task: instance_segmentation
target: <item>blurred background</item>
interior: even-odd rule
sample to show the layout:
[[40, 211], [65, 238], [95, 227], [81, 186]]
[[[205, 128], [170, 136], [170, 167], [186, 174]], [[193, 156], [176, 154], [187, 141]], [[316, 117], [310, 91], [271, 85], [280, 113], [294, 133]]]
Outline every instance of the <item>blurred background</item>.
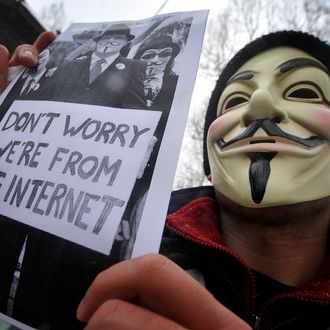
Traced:
[[210, 0], [115, 0], [78, 0], [0, 0], [0, 43], [7, 45], [12, 52], [19, 43], [30, 43], [45, 29], [60, 33], [72, 22], [95, 22], [140, 19], [169, 12], [205, 9], [210, 10], [208, 23], [196, 82], [191, 104], [187, 126], [173, 189], [208, 184], [202, 169], [202, 144], [204, 115], [213, 86], [222, 69], [234, 53], [251, 40], [261, 35], [278, 30], [289, 29], [306, 31], [326, 40], [330, 40], [330, 1], [326, 0]]

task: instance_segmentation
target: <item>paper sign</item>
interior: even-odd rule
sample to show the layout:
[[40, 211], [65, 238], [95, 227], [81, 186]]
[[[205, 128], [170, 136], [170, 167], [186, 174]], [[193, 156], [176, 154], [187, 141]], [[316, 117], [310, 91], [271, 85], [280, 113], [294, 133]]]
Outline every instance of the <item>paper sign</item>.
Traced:
[[39, 67], [24, 70], [0, 97], [0, 313], [18, 327], [57, 329], [82, 329], [84, 325], [76, 320], [76, 308], [94, 278], [102, 271], [124, 259], [158, 251], [196, 74], [207, 16], [206, 11], [167, 14], [138, 21], [73, 24], [39, 55]]
[[0, 166], [1, 170], [0, 207], [3, 214], [16, 220], [103, 253], [109, 254], [113, 239], [145, 157], [161, 114], [159, 111], [123, 110], [98, 106], [39, 101], [15, 101], [0, 124]]

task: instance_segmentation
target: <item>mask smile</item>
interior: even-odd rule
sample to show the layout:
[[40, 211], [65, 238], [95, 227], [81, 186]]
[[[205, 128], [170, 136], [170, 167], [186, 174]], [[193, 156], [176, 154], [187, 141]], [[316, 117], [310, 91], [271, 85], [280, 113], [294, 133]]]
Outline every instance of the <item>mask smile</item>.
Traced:
[[[326, 140], [323, 136], [315, 135], [311, 136], [308, 138], [303, 138], [284, 132], [281, 128], [276, 125], [275, 120], [271, 119], [257, 119], [249, 124], [245, 131], [227, 142], [223, 138], [217, 139], [217, 144], [221, 150], [225, 151], [226, 150], [244, 146], [256, 147], [260, 149], [264, 147], [273, 149], [283, 147], [287, 150], [287, 145], [305, 147], [309, 149], [315, 148], [324, 143]], [[267, 136], [254, 136], [255, 134], [261, 127]], [[273, 138], [266, 138], [268, 136]]]
[[163, 61], [161, 62], [148, 62], [147, 65], [151, 67], [154, 67], [163, 65], [165, 62]]

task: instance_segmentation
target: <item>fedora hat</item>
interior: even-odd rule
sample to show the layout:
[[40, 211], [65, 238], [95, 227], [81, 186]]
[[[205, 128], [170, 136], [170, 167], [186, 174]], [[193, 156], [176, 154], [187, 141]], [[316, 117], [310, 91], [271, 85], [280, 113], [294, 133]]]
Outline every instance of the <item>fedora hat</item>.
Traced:
[[135, 38], [135, 36], [130, 33], [130, 29], [127, 24], [118, 23], [120, 24], [115, 24], [107, 28], [102, 34], [98, 36], [93, 38], [94, 42], [95, 40], [96, 42], [105, 37], [116, 34], [121, 34], [125, 35], [128, 41], [129, 41]]

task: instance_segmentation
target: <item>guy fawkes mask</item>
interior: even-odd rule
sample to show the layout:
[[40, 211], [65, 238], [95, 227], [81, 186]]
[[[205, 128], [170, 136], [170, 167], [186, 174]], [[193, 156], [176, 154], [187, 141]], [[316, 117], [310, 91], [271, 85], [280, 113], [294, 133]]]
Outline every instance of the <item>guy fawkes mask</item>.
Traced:
[[291, 47], [278, 47], [263, 52], [251, 58], [229, 79], [218, 103], [218, 117], [210, 126], [207, 139], [208, 154], [211, 170], [212, 181], [216, 190], [235, 202], [248, 207], [263, 207], [290, 204], [318, 199], [330, 195], [330, 80], [329, 73], [323, 64], [305, 52]]

